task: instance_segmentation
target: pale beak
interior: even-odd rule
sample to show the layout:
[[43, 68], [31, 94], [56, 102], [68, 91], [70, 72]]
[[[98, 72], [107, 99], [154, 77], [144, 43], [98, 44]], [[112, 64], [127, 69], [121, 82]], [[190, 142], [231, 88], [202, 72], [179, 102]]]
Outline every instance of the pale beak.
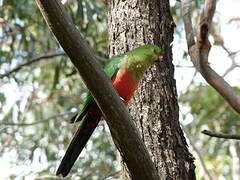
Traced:
[[164, 58], [162, 54], [161, 56], [159, 56], [157, 60], [154, 62], [163, 61], [163, 57]]

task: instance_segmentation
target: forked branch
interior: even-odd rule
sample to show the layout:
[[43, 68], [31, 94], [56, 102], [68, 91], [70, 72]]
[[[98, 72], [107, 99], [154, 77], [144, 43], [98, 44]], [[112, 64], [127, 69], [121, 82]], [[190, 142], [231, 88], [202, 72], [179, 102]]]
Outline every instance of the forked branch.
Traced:
[[208, 57], [210, 49], [211, 49], [211, 45], [208, 39], [209, 31], [211, 26], [212, 20], [216, 7], [216, 0], [205, 0], [205, 5], [200, 17], [198, 28], [196, 31], [197, 33], [196, 40], [195, 42], [194, 36], [194, 32], [191, 19], [191, 15], [192, 11], [191, 6], [192, 0], [184, 0], [182, 6], [182, 11], [185, 28], [189, 54], [193, 63], [197, 70], [201, 73], [204, 78], [229, 104], [236, 112], [240, 113], [240, 97], [227, 82], [212, 69], [209, 65]]

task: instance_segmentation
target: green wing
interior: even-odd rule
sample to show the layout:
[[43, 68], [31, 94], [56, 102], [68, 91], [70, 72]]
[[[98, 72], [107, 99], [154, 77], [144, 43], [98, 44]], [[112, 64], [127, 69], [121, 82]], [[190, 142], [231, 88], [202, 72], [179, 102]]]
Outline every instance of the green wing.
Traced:
[[[104, 70], [107, 75], [107, 76], [111, 78], [115, 76], [119, 68], [119, 64], [121, 60], [122, 57], [120, 56], [115, 56], [117, 57], [113, 57], [104, 67]], [[78, 114], [73, 117], [70, 121], [71, 123], [79, 121], [83, 118], [91, 105], [94, 101], [93, 95], [92, 97], [90, 90], [87, 96], [84, 101], [83, 106]]]

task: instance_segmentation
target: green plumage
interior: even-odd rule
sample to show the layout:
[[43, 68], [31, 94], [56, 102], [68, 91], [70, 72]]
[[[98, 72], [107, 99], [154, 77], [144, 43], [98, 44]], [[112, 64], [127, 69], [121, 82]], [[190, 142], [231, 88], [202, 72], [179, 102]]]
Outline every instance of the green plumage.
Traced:
[[[122, 55], [113, 57], [104, 67], [104, 70], [108, 77], [112, 79], [116, 74], [120, 68], [125, 68], [129, 69], [137, 80], [142, 77], [143, 74], [148, 66], [154, 62], [151, 61], [154, 61], [162, 52], [162, 51], [158, 46], [152, 45], [144, 45], [137, 48]], [[94, 101], [93, 97], [89, 91], [88, 94], [83, 104], [83, 106], [79, 113], [70, 120], [71, 123], [78, 121], [82, 119], [86, 113], [92, 101]]]
[[[136, 90], [139, 82], [144, 73], [147, 69], [151, 65], [157, 60], [162, 53], [162, 50], [158, 46], [152, 45], [145, 45], [137, 48], [120, 56], [113, 57], [104, 67], [104, 70], [109, 78], [111, 78], [113, 82], [115, 88], [123, 99], [125, 104], [127, 104], [133, 95], [135, 90]], [[72, 118], [71, 121], [74, 122], [82, 120], [70, 144], [69, 145], [60, 165], [56, 173], [65, 177], [68, 174], [76, 160], [100, 121], [102, 114], [97, 104], [94, 100], [90, 92], [89, 92], [83, 104], [83, 107], [79, 113], [79, 114]]]
[[[122, 57], [121, 56], [117, 56], [113, 58], [104, 66], [104, 70], [108, 77], [112, 78], [117, 72], [119, 68], [119, 63]], [[93, 97], [89, 91], [87, 95], [87, 96], [83, 104], [83, 107], [78, 114], [71, 119], [70, 122], [73, 123], [77, 121], [81, 120], [86, 113], [92, 101], [94, 101]]]

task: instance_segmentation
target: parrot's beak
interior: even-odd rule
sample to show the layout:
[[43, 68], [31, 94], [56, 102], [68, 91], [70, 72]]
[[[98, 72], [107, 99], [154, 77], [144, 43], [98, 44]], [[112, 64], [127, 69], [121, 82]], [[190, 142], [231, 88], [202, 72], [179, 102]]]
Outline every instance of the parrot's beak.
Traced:
[[157, 60], [154, 62], [163, 61], [164, 56], [162, 55], [160, 56], [159, 56]]

